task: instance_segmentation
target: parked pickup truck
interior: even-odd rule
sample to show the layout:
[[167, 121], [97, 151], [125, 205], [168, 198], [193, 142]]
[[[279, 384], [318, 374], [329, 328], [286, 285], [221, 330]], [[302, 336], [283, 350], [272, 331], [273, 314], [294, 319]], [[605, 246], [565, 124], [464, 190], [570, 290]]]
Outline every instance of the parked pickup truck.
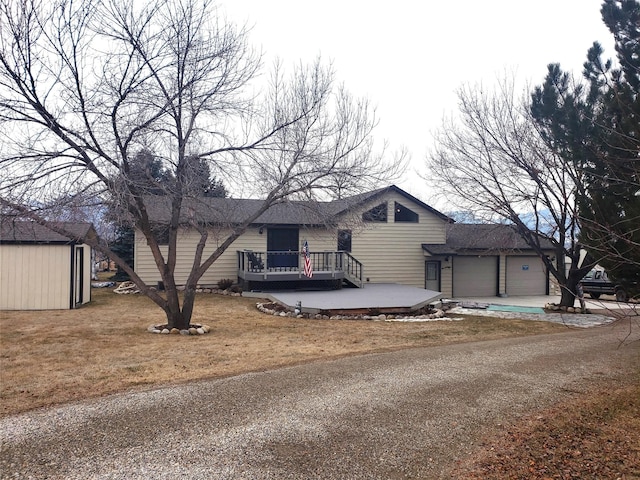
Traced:
[[602, 294], [609, 295], [615, 295], [617, 301], [622, 302], [628, 302], [628, 295], [626, 290], [622, 285], [612, 282], [608, 277], [606, 272], [602, 270], [592, 270], [580, 282], [584, 294], [589, 294], [591, 298], [598, 299]]

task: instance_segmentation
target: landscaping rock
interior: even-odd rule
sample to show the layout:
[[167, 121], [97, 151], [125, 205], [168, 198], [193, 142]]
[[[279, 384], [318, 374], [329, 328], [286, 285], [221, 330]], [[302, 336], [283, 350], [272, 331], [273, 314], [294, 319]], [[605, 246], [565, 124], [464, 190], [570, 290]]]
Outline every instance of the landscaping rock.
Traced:
[[174, 328], [169, 329], [167, 325], [152, 325], [147, 328], [147, 331], [151, 333], [171, 334], [178, 335], [176, 334], [189, 335], [202, 335], [210, 332], [210, 327], [206, 325], [202, 325], [194, 324], [189, 329], [185, 329], [181, 330]]

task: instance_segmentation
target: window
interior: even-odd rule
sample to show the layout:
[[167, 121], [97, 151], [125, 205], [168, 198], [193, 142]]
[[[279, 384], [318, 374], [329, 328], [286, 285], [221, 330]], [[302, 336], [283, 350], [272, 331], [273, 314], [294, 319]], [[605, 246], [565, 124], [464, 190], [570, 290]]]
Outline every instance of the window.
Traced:
[[387, 203], [382, 203], [363, 213], [362, 217], [363, 221], [368, 222], [387, 222]]
[[418, 223], [419, 218], [418, 214], [397, 202], [395, 202], [394, 211], [394, 222], [403, 222]]
[[438, 265], [436, 262], [427, 262], [426, 265], [427, 269], [426, 270], [426, 280], [429, 281], [433, 281], [438, 280], [438, 267], [437, 269]]
[[338, 250], [340, 251], [351, 252], [352, 248], [352, 230], [338, 230]]

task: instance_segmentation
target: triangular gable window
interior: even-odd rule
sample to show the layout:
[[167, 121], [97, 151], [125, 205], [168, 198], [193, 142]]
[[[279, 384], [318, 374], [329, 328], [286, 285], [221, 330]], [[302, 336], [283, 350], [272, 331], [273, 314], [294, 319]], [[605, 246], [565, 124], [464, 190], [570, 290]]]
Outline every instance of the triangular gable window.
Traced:
[[404, 206], [397, 202], [395, 202], [394, 213], [394, 222], [403, 222], [418, 223], [419, 217], [417, 213]]
[[387, 222], [387, 206], [386, 202], [376, 206], [369, 210], [363, 213], [362, 217], [363, 221], [368, 222]]

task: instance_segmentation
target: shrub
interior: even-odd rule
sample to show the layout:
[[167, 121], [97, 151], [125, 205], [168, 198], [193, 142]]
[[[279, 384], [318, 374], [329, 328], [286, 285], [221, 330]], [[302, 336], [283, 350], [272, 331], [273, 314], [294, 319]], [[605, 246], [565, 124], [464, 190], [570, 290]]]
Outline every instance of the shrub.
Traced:
[[222, 290], [226, 290], [230, 288], [233, 285], [234, 281], [230, 279], [222, 279], [218, 281], [218, 288]]

